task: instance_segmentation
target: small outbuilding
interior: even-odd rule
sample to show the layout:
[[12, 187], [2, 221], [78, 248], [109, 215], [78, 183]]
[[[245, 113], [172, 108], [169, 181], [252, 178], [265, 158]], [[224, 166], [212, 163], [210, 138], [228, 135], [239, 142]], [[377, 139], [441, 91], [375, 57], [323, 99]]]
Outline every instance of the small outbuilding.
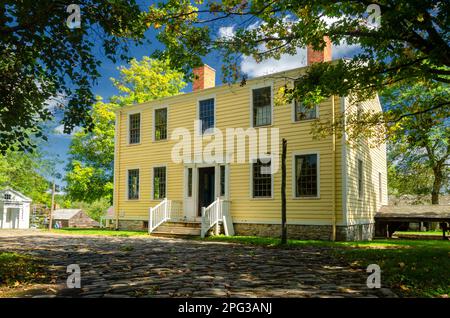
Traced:
[[80, 209], [58, 209], [53, 212], [53, 228], [63, 228], [67, 227], [78, 228], [88, 228], [99, 227], [99, 223], [91, 218], [87, 213]]
[[30, 207], [32, 200], [21, 193], [12, 189], [5, 189], [0, 191], [0, 229], [28, 229], [30, 222]]

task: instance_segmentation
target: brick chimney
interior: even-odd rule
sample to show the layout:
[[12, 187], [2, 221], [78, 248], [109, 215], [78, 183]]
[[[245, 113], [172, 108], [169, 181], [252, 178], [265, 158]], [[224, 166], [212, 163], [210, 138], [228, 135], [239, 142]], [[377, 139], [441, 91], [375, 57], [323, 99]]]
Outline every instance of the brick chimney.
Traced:
[[312, 46], [310, 45], [307, 46], [307, 64], [308, 66], [314, 63], [323, 62], [327, 62], [332, 60], [332, 44], [330, 39], [328, 36], [324, 36], [324, 40], [326, 43], [326, 45], [322, 51], [317, 51], [313, 50]]
[[214, 87], [215, 85], [215, 70], [211, 67], [205, 64], [204, 65], [193, 69], [194, 78], [193, 83], [193, 91]]

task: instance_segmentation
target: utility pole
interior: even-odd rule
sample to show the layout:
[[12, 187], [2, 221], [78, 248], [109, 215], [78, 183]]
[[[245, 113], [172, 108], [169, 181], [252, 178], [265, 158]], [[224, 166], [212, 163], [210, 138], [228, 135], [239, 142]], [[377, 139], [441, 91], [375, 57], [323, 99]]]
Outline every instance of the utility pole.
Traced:
[[49, 230], [53, 229], [52, 228], [52, 222], [54, 207], [55, 189], [56, 188], [55, 183], [55, 178], [53, 178], [52, 190], [51, 203], [50, 213], [49, 222]]
[[287, 141], [286, 139], [282, 139], [282, 158], [281, 163], [282, 167], [281, 190], [281, 204], [282, 202], [281, 210], [282, 218], [281, 223], [282, 231], [281, 240], [281, 244], [287, 244], [287, 240], [286, 207], [286, 159], [287, 145]]

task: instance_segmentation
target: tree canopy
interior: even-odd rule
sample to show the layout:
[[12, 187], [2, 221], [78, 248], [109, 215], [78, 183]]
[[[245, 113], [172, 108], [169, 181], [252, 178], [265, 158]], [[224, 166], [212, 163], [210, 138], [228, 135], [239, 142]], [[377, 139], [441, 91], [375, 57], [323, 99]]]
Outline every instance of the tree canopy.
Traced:
[[439, 195], [448, 190], [448, 184], [450, 180], [450, 109], [439, 108], [431, 112], [426, 112], [426, 108], [433, 108], [441, 100], [437, 97], [450, 99], [450, 87], [419, 82], [412, 86], [405, 87], [397, 86], [385, 91], [383, 97], [390, 101], [389, 107], [394, 113], [398, 109], [410, 108], [417, 113], [413, 116], [409, 116], [400, 121], [390, 124], [389, 131], [390, 186], [394, 193], [399, 195], [406, 194], [422, 196], [431, 194], [431, 201], [434, 205], [439, 203]]
[[125, 105], [145, 102], [155, 99], [179, 94], [186, 84], [183, 80], [184, 74], [170, 68], [168, 59], [163, 61], [144, 57], [140, 61], [133, 59], [128, 67], [119, 67], [120, 75], [118, 79], [111, 79], [120, 94], [109, 97], [109, 102], [103, 102], [100, 97], [89, 112], [95, 126], [92, 130], [84, 129], [74, 135], [70, 148], [70, 163], [67, 168], [66, 180], [67, 184], [67, 192], [72, 199], [91, 203], [102, 198], [106, 198], [112, 203], [113, 187], [114, 134], [115, 130], [115, 110]]
[[101, 61], [97, 56], [98, 52], [114, 62], [117, 57], [126, 59], [131, 40], [140, 44], [146, 28], [141, 11], [135, 0], [123, 0], [105, 1], [83, 0], [77, 1], [81, 12], [81, 27], [71, 29], [65, 24], [71, 14], [66, 10], [73, 1], [57, 0], [41, 0], [39, 1], [1, 1], [0, 7], [0, 153], [12, 148], [26, 150], [34, 147], [32, 135], [45, 138], [40, 123], [53, 118], [52, 107], [63, 108], [65, 131], [69, 132], [76, 126], [92, 127], [92, 122], [89, 116], [89, 109], [95, 100], [92, 91], [92, 86], [98, 78]]
[[[300, 0], [254, 1], [229, 0], [219, 1], [208, 1], [170, 0], [151, 6], [145, 21], [160, 31], [158, 38], [165, 46], [164, 50], [155, 52], [156, 56], [170, 57], [174, 67], [183, 67], [186, 72], [193, 66], [201, 64], [201, 58], [215, 51], [222, 54], [224, 64], [222, 69], [225, 79], [233, 81], [246, 78], [238, 66], [241, 56], [252, 56], [257, 62], [270, 58], [280, 59], [283, 54], [295, 55], [298, 47], [311, 45], [316, 49], [322, 49], [325, 45], [324, 36], [329, 36], [334, 46], [342, 43], [359, 45], [360, 52], [352, 58], [331, 63], [316, 63], [304, 74], [299, 74], [296, 87], [286, 91], [291, 98], [301, 99], [305, 105], [313, 105], [332, 95], [351, 96], [357, 101], [368, 99], [377, 92], [396, 83], [412, 83], [421, 80], [443, 83], [450, 83], [449, 11], [450, 3], [446, 1], [417, 0], [341, 1]], [[376, 5], [381, 13], [379, 26], [369, 23], [372, 18], [368, 5]], [[217, 29], [220, 25], [232, 28], [233, 34], [226, 37], [218, 36]], [[438, 108], [448, 107], [450, 101], [446, 100], [433, 107]]]

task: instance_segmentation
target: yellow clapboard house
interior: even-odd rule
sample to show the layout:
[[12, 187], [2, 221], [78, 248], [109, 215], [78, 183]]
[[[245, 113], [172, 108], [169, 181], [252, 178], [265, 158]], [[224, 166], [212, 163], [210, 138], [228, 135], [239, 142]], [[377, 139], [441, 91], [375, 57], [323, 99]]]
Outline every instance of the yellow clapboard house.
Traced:
[[[227, 85], [215, 86], [215, 70], [205, 65], [193, 71], [196, 75], [192, 92], [119, 109], [116, 118], [114, 197], [115, 227], [120, 228], [147, 229], [153, 233], [206, 235], [213, 230], [220, 230], [230, 235], [280, 236], [281, 229], [281, 139], [287, 139], [287, 214], [288, 234], [289, 238], [354, 240], [371, 239], [374, 231], [374, 215], [383, 204], [387, 204], [387, 182], [386, 149], [384, 144], [374, 148], [369, 147], [370, 140], [362, 138], [351, 145], [347, 142], [345, 134], [341, 137], [334, 135], [320, 139], [314, 139], [311, 130], [314, 120], [332, 121], [343, 114], [348, 114], [361, 108], [382, 111], [378, 97], [357, 105], [352, 105], [346, 97], [333, 96], [313, 109], [305, 109], [301, 102], [295, 101], [288, 105], [277, 105], [274, 100], [279, 89], [308, 67], [277, 73], [248, 80], [246, 85]], [[331, 60], [331, 45], [322, 52], [308, 50], [308, 63]]]

